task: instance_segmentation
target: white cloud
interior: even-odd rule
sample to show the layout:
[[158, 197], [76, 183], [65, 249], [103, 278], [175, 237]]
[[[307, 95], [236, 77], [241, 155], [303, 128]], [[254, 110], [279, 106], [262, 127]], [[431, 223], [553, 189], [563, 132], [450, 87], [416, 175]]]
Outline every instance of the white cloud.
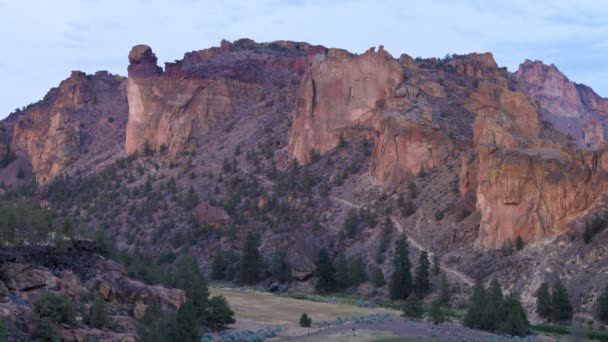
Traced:
[[151, 45], [162, 62], [180, 59], [185, 52], [218, 45], [221, 39], [233, 40], [245, 37], [258, 41], [293, 40], [344, 48], [357, 53], [381, 44], [395, 56], [405, 52], [415, 57], [442, 56], [446, 53], [466, 53], [476, 51], [492, 51], [498, 63], [512, 70], [524, 59], [538, 59], [555, 64], [573, 80], [586, 83], [603, 95], [608, 95], [608, 68], [603, 62], [608, 51], [608, 6], [599, 1], [486, 1], [480, 0], [456, 1], [385, 1], [249, 0], [210, 1], [182, 0], [170, 2], [155, 0], [119, 1], [115, 0], [0, 1], [0, 41], [3, 45], [3, 52], [0, 56], [2, 75], [0, 86], [0, 118], [16, 107], [38, 100], [52, 87], [68, 76], [71, 70], [78, 69], [91, 73], [103, 69], [122, 74], [126, 73], [127, 55], [132, 45], [143, 43]]

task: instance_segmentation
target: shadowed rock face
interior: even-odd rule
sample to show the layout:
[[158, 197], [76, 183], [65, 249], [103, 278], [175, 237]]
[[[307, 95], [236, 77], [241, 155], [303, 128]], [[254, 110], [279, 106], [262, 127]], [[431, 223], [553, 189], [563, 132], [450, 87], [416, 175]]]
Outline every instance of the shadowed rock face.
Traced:
[[606, 140], [605, 123], [608, 118], [608, 100], [600, 97], [588, 87], [572, 82], [553, 65], [546, 65], [539, 61], [526, 60], [513, 75], [525, 93], [539, 103], [543, 119], [553, 124], [556, 129], [574, 138], [580, 147], [587, 148], [597, 148]]
[[97, 164], [114, 157], [119, 153], [127, 117], [127, 104], [124, 89], [125, 78], [98, 71], [95, 75], [87, 75], [81, 72], [73, 72], [71, 76], [60, 84], [58, 88], [52, 88], [42, 101], [29, 106], [23, 111], [11, 115], [0, 129], [0, 160], [11, 154], [23, 157], [31, 163], [33, 175], [38, 183], [43, 184], [70, 168], [85, 167]]

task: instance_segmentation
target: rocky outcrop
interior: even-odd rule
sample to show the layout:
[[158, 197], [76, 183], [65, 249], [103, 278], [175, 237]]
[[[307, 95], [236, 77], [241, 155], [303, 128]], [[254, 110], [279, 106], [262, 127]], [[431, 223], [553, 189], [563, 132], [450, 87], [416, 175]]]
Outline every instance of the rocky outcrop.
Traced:
[[482, 148], [479, 168], [484, 171], [477, 190], [477, 207], [481, 214], [479, 242], [482, 246], [489, 248], [500, 248], [505, 241], [514, 241], [519, 236], [526, 242], [541, 241], [545, 238], [569, 230], [568, 223], [594, 206], [607, 190], [608, 180], [606, 157], [604, 152], [569, 155], [556, 149], [534, 148], [515, 149], [505, 148], [490, 150]]
[[199, 224], [204, 224], [208, 225], [212, 227], [218, 228], [222, 226], [227, 223], [230, 218], [226, 212], [220, 207], [213, 206], [206, 202], [200, 202], [193, 210], [193, 214]]
[[44, 184], [67, 169], [86, 168], [101, 164], [105, 160], [114, 158], [120, 148], [127, 116], [127, 106], [124, 88], [124, 78], [104, 72], [98, 72], [94, 75], [87, 75], [81, 72], [73, 72], [71, 76], [60, 84], [58, 88], [51, 89], [42, 101], [29, 106], [24, 110], [11, 115], [0, 129], [0, 160], [9, 155], [21, 156], [30, 162], [33, 174], [38, 183]]
[[546, 65], [539, 61], [526, 60], [513, 75], [524, 92], [539, 103], [543, 119], [553, 124], [556, 129], [574, 138], [580, 147], [587, 148], [598, 148], [606, 139], [604, 124], [608, 117], [608, 100], [599, 96], [588, 87], [572, 82], [553, 65]]
[[130, 153], [145, 149], [160, 150], [162, 145], [167, 147], [169, 158], [174, 159], [179, 155], [192, 149], [207, 133], [212, 126], [219, 122], [225, 123], [229, 117], [241, 115], [255, 115], [267, 110], [279, 110], [294, 96], [295, 88], [307, 64], [309, 54], [313, 54], [320, 49], [304, 43], [282, 42], [259, 44], [249, 40], [241, 40], [233, 43], [223, 41], [220, 47], [188, 53], [181, 60], [174, 63], [166, 63], [164, 73], [156, 64], [156, 57], [149, 47], [141, 45], [134, 47], [129, 55], [129, 75], [127, 83], [127, 93], [129, 101], [129, 121], [127, 126], [125, 150]]
[[[343, 50], [331, 49], [315, 58], [300, 87], [298, 100], [290, 135], [289, 154], [303, 163], [308, 162], [313, 152], [322, 154], [336, 147], [342, 137], [358, 136], [377, 140], [369, 170], [374, 179], [384, 186], [393, 186], [423, 169], [430, 169], [444, 162], [452, 145], [450, 139], [436, 127], [433, 121], [431, 108], [426, 97], [441, 98], [446, 97], [443, 87], [433, 81], [423, 81], [415, 86], [404, 82], [404, 67], [381, 47], [376, 52], [373, 48], [358, 57]], [[412, 60], [402, 55], [402, 62], [406, 69], [415, 69]]]

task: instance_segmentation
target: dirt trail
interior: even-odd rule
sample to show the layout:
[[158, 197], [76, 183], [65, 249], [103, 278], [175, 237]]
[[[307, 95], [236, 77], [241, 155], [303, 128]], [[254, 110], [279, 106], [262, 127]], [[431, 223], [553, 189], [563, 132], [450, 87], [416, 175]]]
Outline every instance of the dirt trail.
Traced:
[[[413, 238], [411, 233], [393, 216], [389, 216], [398, 231], [402, 233], [406, 233], [407, 237], [409, 243], [417, 249], [421, 251], [426, 251], [432, 259], [434, 253], [433, 253], [423, 246], [420, 242]], [[452, 274], [468, 285], [473, 287], [474, 283], [474, 280], [465, 274], [459, 271], [449, 267], [442, 265], [442, 269]], [[331, 196], [332, 199], [345, 205], [349, 207], [358, 209], [362, 207], [362, 206], [343, 199], [339, 198], [335, 196]]]

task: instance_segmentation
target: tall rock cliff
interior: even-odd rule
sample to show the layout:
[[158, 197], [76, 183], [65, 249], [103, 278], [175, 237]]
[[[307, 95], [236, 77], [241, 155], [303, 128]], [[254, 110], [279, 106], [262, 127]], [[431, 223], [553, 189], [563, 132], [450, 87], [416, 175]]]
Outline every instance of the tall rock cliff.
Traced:
[[125, 91], [125, 79], [102, 71], [91, 75], [76, 71], [56, 88], [51, 89], [42, 101], [28, 106], [25, 110], [14, 113], [5, 120], [0, 128], [0, 158], [9, 161], [17, 157], [27, 160], [31, 165], [33, 175], [38, 183], [44, 184], [67, 169], [86, 169], [95, 167], [107, 160], [112, 159], [120, 152], [128, 113]]
[[553, 124], [556, 129], [574, 138], [579, 146], [583, 148], [598, 148], [606, 139], [606, 121], [608, 117], [608, 100], [599, 96], [589, 87], [572, 82], [553, 65], [546, 65], [539, 61], [526, 60], [513, 75], [513, 79], [517, 80], [523, 91], [539, 103], [543, 119]]
[[182, 153], [192, 150], [216, 122], [240, 115], [255, 115], [261, 111], [279, 110], [293, 100], [295, 88], [306, 68], [309, 56], [322, 48], [303, 43], [283, 42], [260, 44], [244, 39], [231, 43], [223, 41], [220, 47], [188, 53], [181, 60], [174, 63], [166, 63], [164, 71], [156, 65], [156, 57], [149, 47], [141, 45], [134, 47], [129, 55], [129, 75], [127, 83], [127, 91], [129, 102], [129, 121], [127, 126], [125, 150], [130, 153], [147, 148], [154, 150], [167, 148], [169, 158], [175, 159]]

